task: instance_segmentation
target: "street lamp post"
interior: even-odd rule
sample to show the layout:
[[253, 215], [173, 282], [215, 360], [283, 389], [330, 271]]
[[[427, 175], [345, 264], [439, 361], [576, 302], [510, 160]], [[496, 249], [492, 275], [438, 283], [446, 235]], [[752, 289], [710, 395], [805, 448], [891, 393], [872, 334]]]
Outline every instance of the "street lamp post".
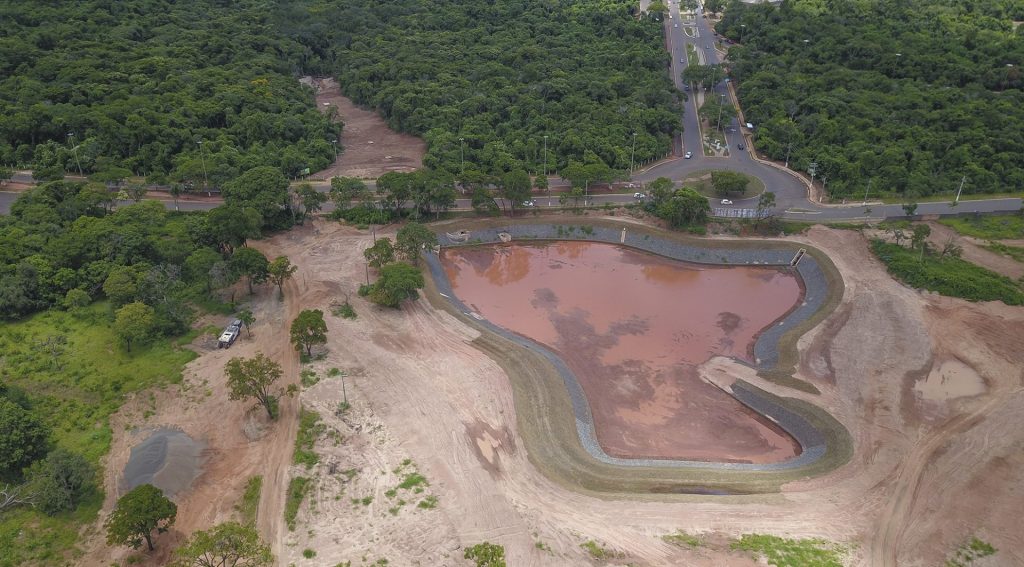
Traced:
[[720, 111], [719, 113], [717, 129], [721, 132], [721, 122], [722, 112], [724, 108], [724, 101], [726, 96], [724, 93], [720, 95]]
[[338, 154], [337, 143], [338, 142], [337, 138], [332, 138], [331, 140], [334, 151], [335, 159], [336, 162], [338, 158]]
[[634, 172], [633, 171], [635, 154], [635, 148], [637, 132], [632, 132], [632, 149], [631, 154], [630, 173]]
[[894, 70], [894, 75], [896, 70], [898, 70], [899, 66], [899, 61], [900, 63], [903, 54], [898, 52], [894, 54], [896, 58], [896, 67]]
[[739, 43], [742, 43], [742, 38], [744, 29], [747, 27], [745, 24], [741, 24], [740, 26], [741, 28], [739, 38]]
[[966, 181], [966, 175], [964, 175], [962, 179], [955, 198], [954, 203], [955, 204], [957, 204], [961, 195], [962, 191], [963, 188]]
[[199, 147], [201, 155], [201, 160], [203, 169], [204, 177], [204, 186], [209, 194], [209, 188], [207, 172], [205, 161], [205, 157], [203, 147], [203, 140], [197, 140], [197, 144]]

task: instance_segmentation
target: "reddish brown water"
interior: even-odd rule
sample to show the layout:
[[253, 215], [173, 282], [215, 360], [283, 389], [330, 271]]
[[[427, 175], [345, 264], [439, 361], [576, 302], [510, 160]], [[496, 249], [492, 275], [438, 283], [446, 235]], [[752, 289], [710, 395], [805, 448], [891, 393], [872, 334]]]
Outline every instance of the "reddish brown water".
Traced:
[[559, 242], [445, 249], [441, 259], [456, 295], [474, 310], [496, 324], [555, 349], [580, 381], [592, 410], [598, 441], [609, 455], [628, 458], [642, 457], [763, 463], [784, 460], [799, 454], [799, 445], [784, 431], [697, 376], [696, 367], [716, 354], [750, 360], [750, 350], [757, 333], [790, 310], [801, 298], [801, 288], [795, 276], [775, 269], [759, 267], [709, 267], [680, 262], [608, 244], [580, 242]]

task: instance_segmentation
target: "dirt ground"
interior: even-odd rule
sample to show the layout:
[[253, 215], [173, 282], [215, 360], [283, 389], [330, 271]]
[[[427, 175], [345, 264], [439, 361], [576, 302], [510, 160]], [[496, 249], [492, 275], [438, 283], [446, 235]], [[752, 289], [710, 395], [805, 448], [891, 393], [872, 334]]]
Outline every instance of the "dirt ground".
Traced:
[[[846, 281], [844, 300], [835, 314], [800, 340], [800, 377], [816, 384], [821, 396], [787, 390], [757, 378], [749, 368], [717, 357], [699, 368], [710, 379], [736, 375], [772, 392], [805, 399], [826, 408], [849, 429], [857, 445], [851, 462], [830, 474], [789, 484], [780, 495], [740, 497], [696, 496], [666, 501], [588, 496], [554, 484], [536, 470], [519, 435], [509, 379], [496, 363], [469, 344], [477, 332], [423, 299], [394, 310], [375, 308], [353, 293], [366, 276], [362, 250], [371, 244], [370, 234], [331, 223], [318, 222], [257, 244], [269, 255], [287, 254], [300, 268], [281, 303], [267, 286], [251, 302], [257, 321], [252, 333], [226, 352], [207, 348], [187, 369], [184, 385], [137, 397], [114, 419], [114, 444], [107, 463], [108, 511], [130, 446], [140, 440], [129, 426], [175, 426], [208, 444], [206, 468], [190, 490], [178, 495], [179, 519], [172, 533], [157, 538], [160, 552], [145, 564], [159, 564], [175, 541], [192, 531], [231, 518], [246, 480], [256, 473], [265, 476], [258, 526], [282, 565], [366, 565], [385, 557], [391, 565], [468, 565], [461, 548], [486, 540], [505, 545], [509, 565], [756, 565], [748, 556], [728, 550], [727, 538], [753, 532], [793, 537], [824, 537], [847, 545], [849, 565], [914, 567], [940, 564], [959, 545], [975, 535], [999, 548], [996, 556], [976, 565], [1024, 565], [1024, 534], [1017, 528], [1024, 487], [1024, 310], [997, 303], [974, 304], [910, 290], [892, 281], [858, 232], [817, 227], [794, 239], [828, 252]], [[287, 341], [286, 325], [300, 308], [324, 308], [348, 295], [359, 317], [352, 321], [328, 315], [329, 341], [324, 358], [303, 367], [317, 371], [322, 381], [282, 404], [282, 418], [274, 425], [247, 415], [248, 404], [227, 400], [222, 368], [228, 358], [263, 351], [285, 365], [285, 383], [297, 383], [300, 363]], [[321, 413], [326, 429], [316, 444], [322, 461], [311, 469], [290, 465], [299, 402]], [[315, 486], [299, 514], [297, 530], [289, 533], [283, 522], [284, 493], [290, 474], [313, 477]], [[95, 526], [83, 565], [125, 564], [127, 552], [105, 548]], [[678, 529], [704, 536], [704, 544], [692, 549], [668, 545], [659, 538]], [[345, 387], [351, 409], [339, 415], [335, 411], [342, 396], [340, 378], [326, 377], [330, 367], [346, 371]], [[412, 469], [428, 480], [421, 493], [396, 487]], [[598, 561], [579, 546], [590, 540], [608, 549], [612, 556]], [[418, 506], [433, 496], [435, 508]]]
[[374, 179], [387, 172], [409, 172], [422, 167], [422, 159], [426, 152], [426, 145], [424, 141], [414, 136], [393, 131], [376, 112], [358, 107], [349, 99], [343, 96], [337, 81], [329, 78], [306, 78], [305, 81], [317, 90], [316, 98], [317, 106], [324, 113], [333, 108], [337, 109], [338, 116], [344, 123], [340, 143], [344, 150], [339, 156], [336, 162], [326, 169], [312, 174], [312, 178], [326, 180], [335, 176], [343, 176]]

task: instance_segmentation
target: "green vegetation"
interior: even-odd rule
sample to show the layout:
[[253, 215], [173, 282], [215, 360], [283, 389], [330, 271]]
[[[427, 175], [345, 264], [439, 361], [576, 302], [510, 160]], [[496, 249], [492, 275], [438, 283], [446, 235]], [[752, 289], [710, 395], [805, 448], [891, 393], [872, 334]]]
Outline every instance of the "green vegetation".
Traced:
[[580, 544], [580, 547], [586, 551], [595, 559], [601, 560], [615, 557], [619, 554], [590, 539]]
[[474, 561], [476, 567], [506, 567], [504, 546], [484, 542], [467, 548], [464, 553], [464, 558]]
[[732, 549], [752, 552], [757, 557], [764, 558], [769, 564], [778, 567], [842, 567], [844, 549], [840, 546], [822, 539], [787, 539], [775, 536], [755, 534], [746, 534], [731, 544]]
[[333, 161], [335, 149], [329, 141], [338, 137], [340, 127], [316, 110], [312, 91], [294, 79], [298, 69], [319, 70], [316, 56], [278, 27], [262, 3], [250, 0], [226, 4], [210, 0], [170, 3], [147, 0], [128, 0], [114, 4], [100, 0], [45, 5], [17, 2], [4, 5], [5, 32], [0, 47], [0, 163], [33, 167], [41, 178], [59, 177], [65, 170], [95, 174], [98, 180], [122, 180], [136, 173], [156, 182], [179, 181], [184, 187], [219, 186], [255, 165], [270, 165], [292, 177], [307, 167], [316, 172]]
[[175, 550], [172, 567], [205, 567], [220, 566], [269, 567], [275, 563], [270, 547], [262, 541], [254, 526], [232, 522], [218, 524], [210, 530], [202, 530], [194, 532], [185, 543]]
[[365, 288], [366, 293], [361, 285], [360, 295], [367, 295], [372, 302], [397, 309], [404, 300], [414, 300], [419, 298], [417, 289], [422, 289], [425, 284], [422, 273], [416, 268], [404, 263], [394, 263], [382, 266], [378, 280]]
[[300, 410], [300, 417], [293, 457], [294, 464], [303, 464], [308, 469], [319, 462], [319, 456], [314, 450], [315, 440], [322, 434], [326, 427], [321, 421], [320, 415], [316, 411], [306, 410], [303, 406]]
[[[681, 182], [682, 186], [693, 188], [699, 193], [707, 197], [713, 197], [717, 196], [711, 178], [712, 170], [700, 170], [689, 174]], [[730, 198], [742, 199], [755, 196], [761, 193], [765, 190], [765, 185], [759, 178], [739, 173], [747, 179], [747, 183], [742, 194], [733, 193]]]
[[700, 546], [702, 542], [700, 537], [692, 535], [682, 531], [677, 531], [676, 533], [663, 535], [661, 539], [667, 543], [681, 547], [695, 548]]
[[312, 346], [327, 344], [327, 327], [321, 309], [307, 310], [301, 310], [290, 326], [290, 339], [298, 352], [304, 350], [307, 357], [312, 357]]
[[258, 514], [258, 509], [262, 486], [262, 476], [254, 476], [249, 479], [247, 483], [240, 502], [237, 508], [241, 518], [241, 523], [247, 525], [255, 525]]
[[926, 253], [920, 254], [916, 251], [896, 244], [876, 240], [871, 243], [872, 250], [887, 267], [890, 274], [909, 286], [934, 291], [947, 296], [964, 298], [973, 301], [1002, 301], [1009, 305], [1024, 305], [1024, 292], [1019, 284], [1005, 277], [954, 256], [940, 256]]
[[849, 1], [793, 0], [778, 5], [730, 3], [716, 31], [743, 43], [729, 50], [730, 69], [746, 119], [756, 125], [757, 150], [806, 172], [814, 161], [817, 180], [827, 178], [827, 191], [835, 197], [862, 198], [867, 188], [875, 194], [898, 194], [911, 197], [956, 192], [965, 176], [964, 193], [993, 193], [1024, 188], [1024, 75], [1019, 64], [1024, 58], [1024, 30], [1013, 27], [1011, 20], [1024, 20], [1024, 8], [1020, 2], [992, 2], [988, 0], [885, 0], [869, 3]]
[[422, 499], [417, 505], [418, 508], [423, 509], [432, 509], [436, 508], [437, 504], [437, 497], [433, 495], [429, 495]]
[[973, 217], [940, 219], [940, 223], [953, 229], [961, 234], [978, 238], [995, 240], [1004, 239], [1024, 239], [1024, 215], [978, 215]]
[[673, 228], [703, 228], [711, 211], [709, 200], [690, 187], [676, 188], [670, 179], [662, 177], [648, 184], [648, 190], [650, 197], [643, 206], [645, 210], [669, 222]]
[[255, 357], [247, 359], [238, 357], [231, 358], [225, 366], [225, 372], [227, 376], [227, 382], [230, 389], [229, 396], [230, 400], [254, 399], [265, 409], [270, 419], [276, 419], [278, 412], [278, 396], [271, 393], [270, 388], [282, 375], [281, 365], [258, 352]]
[[985, 246], [985, 248], [993, 252], [1007, 256], [1015, 260], [1016, 261], [1024, 263], [1024, 247], [1012, 246], [1005, 245], [1000, 243], [993, 242]]
[[970, 541], [958, 547], [952, 558], [946, 561], [946, 567], [969, 567], [973, 565], [975, 560], [994, 555], [998, 550], [988, 543], [983, 541], [976, 537], [972, 537]]
[[[461, 176], [464, 155], [466, 178], [477, 172], [500, 175], [520, 168], [531, 172], [559, 170], [573, 160], [591, 164], [586, 153], [616, 169], [628, 168], [633, 131], [637, 131], [636, 159], [639, 163], [668, 153], [672, 134], [678, 128], [677, 101], [666, 68], [662, 24], [654, 18], [635, 17], [636, 3], [628, 0], [587, 0], [571, 3], [496, 3], [477, 1], [454, 3], [435, 0], [401, 0], [384, 5], [372, 0], [295, 0], [285, 4], [289, 26], [308, 33], [299, 36], [314, 54], [331, 61], [346, 94], [360, 104], [380, 110], [392, 128], [423, 136], [428, 146], [425, 166]], [[545, 135], [549, 135], [547, 168], [543, 167]]]
[[357, 314], [352, 305], [347, 301], [335, 306], [332, 310], [332, 314], [347, 319], [357, 319]]
[[317, 553], [316, 551], [310, 548], [305, 548], [302, 552], [303, 557], [309, 559], [316, 557]]
[[296, 526], [296, 518], [304, 498], [309, 488], [311, 480], [305, 477], [295, 477], [290, 480], [286, 497], [286, 503], [284, 513], [284, 518], [288, 527], [289, 531], [294, 531]]
[[118, 499], [116, 506], [104, 523], [108, 545], [127, 545], [137, 550], [145, 540], [149, 551], [153, 551], [152, 532], [165, 533], [175, 522], [177, 510], [176, 504], [166, 498], [158, 488], [149, 484], [141, 484]]

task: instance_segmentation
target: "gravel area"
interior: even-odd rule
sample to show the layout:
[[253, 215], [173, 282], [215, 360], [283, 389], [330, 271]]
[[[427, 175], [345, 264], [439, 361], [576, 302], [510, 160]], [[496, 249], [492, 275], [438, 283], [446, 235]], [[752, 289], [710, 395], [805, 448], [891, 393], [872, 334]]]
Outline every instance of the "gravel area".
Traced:
[[[627, 459], [611, 457], [604, 452], [597, 441], [589, 404], [579, 382], [558, 355], [546, 347], [494, 324], [474, 313], [454, 294], [437, 254], [427, 253], [426, 260], [439, 292], [459, 310], [493, 332], [524, 347], [540, 353], [552, 363], [562, 377], [571, 399], [582, 446], [598, 461], [614, 465], [722, 469], [745, 471], [784, 470], [803, 467], [816, 461], [826, 453], [825, 437], [810, 425], [804, 418], [737, 382], [732, 387], [734, 397], [745, 405], [774, 421], [796, 439], [803, 451], [795, 458], [776, 463], [755, 464], [655, 459]], [[538, 224], [534, 225], [514, 225], [459, 234], [442, 232], [438, 237], [440, 246], [445, 247], [503, 242], [502, 234], [511, 235], [511, 241], [550, 240], [581, 240], [621, 244], [677, 260], [713, 265], [760, 265], [788, 267], [793, 257], [793, 251], [765, 249], [713, 249], [607, 227]], [[759, 335], [753, 348], [758, 369], [772, 369], [778, 361], [778, 341], [793, 326], [807, 320], [825, 304], [828, 294], [826, 277], [812, 256], [804, 255], [797, 268], [804, 290], [802, 302], [772, 326]]]

